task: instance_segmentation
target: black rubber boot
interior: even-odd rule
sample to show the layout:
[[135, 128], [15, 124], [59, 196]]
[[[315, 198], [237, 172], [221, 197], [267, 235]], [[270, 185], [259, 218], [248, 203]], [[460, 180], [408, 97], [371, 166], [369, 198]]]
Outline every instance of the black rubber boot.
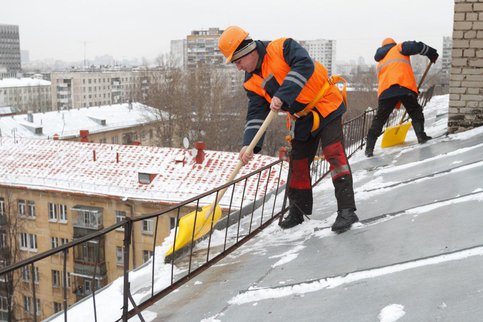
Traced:
[[366, 141], [366, 145], [365, 154], [367, 157], [372, 157], [373, 155], [373, 151], [377, 140], [377, 136], [372, 132], [374, 131], [369, 130]]
[[418, 143], [421, 144], [426, 143], [427, 141], [433, 139], [425, 133], [424, 126], [424, 122], [413, 122], [412, 126], [413, 126], [415, 133], [417, 137]]
[[338, 215], [336, 219], [336, 220], [332, 226], [331, 230], [337, 233], [341, 233], [349, 229], [353, 223], [360, 221], [355, 213], [353, 208], [349, 208], [347, 209], [343, 209], [338, 211]]
[[292, 207], [290, 210], [289, 215], [278, 225], [283, 229], [288, 229], [300, 224], [304, 221], [303, 215], [300, 211], [296, 210]]

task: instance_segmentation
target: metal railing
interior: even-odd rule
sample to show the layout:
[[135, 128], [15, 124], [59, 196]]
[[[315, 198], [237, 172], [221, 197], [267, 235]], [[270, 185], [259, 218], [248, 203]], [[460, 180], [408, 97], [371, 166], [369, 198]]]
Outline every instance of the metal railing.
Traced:
[[[287, 172], [287, 160], [281, 159], [224, 185], [159, 212], [126, 219], [116, 224], [75, 240], [56, 248], [36, 255], [0, 269], [0, 279], [3, 283], [8, 299], [8, 320], [12, 321], [14, 288], [15, 277], [21, 274], [22, 270], [29, 269], [32, 274], [30, 289], [33, 299], [31, 319], [36, 322], [39, 316], [36, 305], [39, 283], [33, 278], [36, 266], [46, 259], [51, 266], [55, 259], [62, 270], [62, 281], [58, 290], [63, 295], [62, 310], [47, 320], [62, 319], [67, 322], [69, 317], [68, 292], [73, 291], [68, 280], [67, 264], [68, 256], [72, 256], [74, 248], [93, 240], [98, 247], [110, 247], [100, 242], [109, 234], [123, 232], [123, 259], [118, 264], [123, 270], [122, 303], [111, 302], [112, 307], [118, 304], [122, 311], [117, 321], [125, 321], [136, 315], [143, 321], [142, 311], [217, 262], [238, 248], [287, 211], [286, 202], [282, 202], [284, 198], [285, 183], [283, 174]], [[220, 191], [227, 188], [222, 218], [216, 223], [212, 221], [209, 233], [203, 238], [191, 243], [168, 258], [166, 264], [164, 253], [167, 248], [156, 244], [161, 219], [174, 214], [178, 223], [186, 209], [198, 209], [200, 205], [206, 205], [215, 199]], [[132, 246], [133, 234], [136, 224], [142, 227], [143, 221], [148, 219], [155, 220], [152, 249], [152, 256], [149, 261], [131, 271], [130, 266], [130, 259], [133, 255]], [[376, 111], [372, 109], [353, 119], [344, 122], [345, 147], [348, 158], [356, 152], [364, 147], [366, 135]], [[93, 287], [90, 291], [91, 296], [80, 301], [92, 301], [92, 321], [98, 321], [98, 309], [95, 298], [101, 294], [103, 289], [97, 289], [97, 280], [104, 278], [105, 270], [100, 267], [104, 260], [98, 255], [104, 252], [99, 248], [94, 258], [91, 278]], [[329, 164], [321, 157], [316, 157], [311, 168], [312, 182], [314, 186], [329, 173]], [[249, 185], [255, 186], [255, 195], [259, 198], [245, 205], [242, 196], [240, 204], [234, 204], [234, 195], [240, 194], [244, 197]], [[150, 276], [148, 285], [133, 285], [128, 277], [134, 272], [139, 273], [142, 269]], [[268, 190], [268, 179], [265, 186], [260, 185], [261, 177], [276, 178], [275, 189]], [[432, 96], [433, 88], [420, 95], [421, 104], [426, 104]], [[175, 242], [178, 232], [177, 224], [163, 245]], [[398, 122], [401, 112], [395, 110], [386, 126], [390, 126]], [[135, 303], [132, 295], [141, 289], [147, 294]], [[202, 212], [195, 210], [195, 217]], [[164, 278], [164, 284], [158, 282]]]

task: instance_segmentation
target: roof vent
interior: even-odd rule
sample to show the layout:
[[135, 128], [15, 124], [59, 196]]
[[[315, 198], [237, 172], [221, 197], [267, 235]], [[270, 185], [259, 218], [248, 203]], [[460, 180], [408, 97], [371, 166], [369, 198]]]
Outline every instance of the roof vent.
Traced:
[[155, 173], [139, 172], [138, 175], [138, 180], [140, 184], [149, 184], [153, 181], [156, 176], [156, 174]]
[[106, 119], [96, 117], [92, 116], [88, 116], [88, 118], [89, 118], [98, 124], [104, 126], [106, 125]]

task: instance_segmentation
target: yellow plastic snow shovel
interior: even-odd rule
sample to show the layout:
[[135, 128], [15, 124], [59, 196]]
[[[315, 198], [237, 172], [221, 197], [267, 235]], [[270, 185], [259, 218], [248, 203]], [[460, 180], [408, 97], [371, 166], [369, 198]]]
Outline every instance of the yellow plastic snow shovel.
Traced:
[[[410, 121], [403, 123], [406, 116], [407, 112], [405, 111], [398, 125], [391, 127], [386, 128], [382, 138], [381, 145], [382, 148], [390, 147], [396, 145], [402, 144], [405, 140], [408, 131], [412, 124]], [[430, 62], [427, 66], [421, 79], [418, 85], [418, 91], [424, 81], [429, 70], [433, 62]]]
[[[174, 252], [181, 249], [188, 244], [199, 239], [211, 231], [211, 229], [221, 217], [222, 213], [220, 206], [218, 204], [228, 188], [221, 189], [215, 201], [211, 204], [202, 208], [201, 210], [196, 210], [182, 217], [179, 222], [178, 231], [176, 237], [175, 242], [166, 253], [165, 257], [169, 256]], [[258, 142], [277, 113], [271, 110], [253, 139], [247, 148], [245, 153], [251, 153]], [[228, 179], [227, 183], [232, 182], [244, 164], [241, 160], [240, 160]]]

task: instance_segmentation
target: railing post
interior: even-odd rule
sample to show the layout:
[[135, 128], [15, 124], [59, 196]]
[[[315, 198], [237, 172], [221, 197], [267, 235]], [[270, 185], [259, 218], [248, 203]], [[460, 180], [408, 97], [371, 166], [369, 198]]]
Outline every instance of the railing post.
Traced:
[[366, 119], [367, 111], [364, 111], [363, 118], [362, 133], [361, 137], [361, 141], [360, 146], [361, 150], [363, 149], [365, 133], [366, 123]]
[[124, 260], [123, 275], [124, 273], [123, 292], [123, 309], [122, 322], [128, 322], [129, 302], [130, 287], [129, 280], [129, 255], [131, 239], [132, 225], [133, 225], [131, 217], [127, 217], [124, 229], [124, 242], [123, 244], [124, 248], [123, 250]]

